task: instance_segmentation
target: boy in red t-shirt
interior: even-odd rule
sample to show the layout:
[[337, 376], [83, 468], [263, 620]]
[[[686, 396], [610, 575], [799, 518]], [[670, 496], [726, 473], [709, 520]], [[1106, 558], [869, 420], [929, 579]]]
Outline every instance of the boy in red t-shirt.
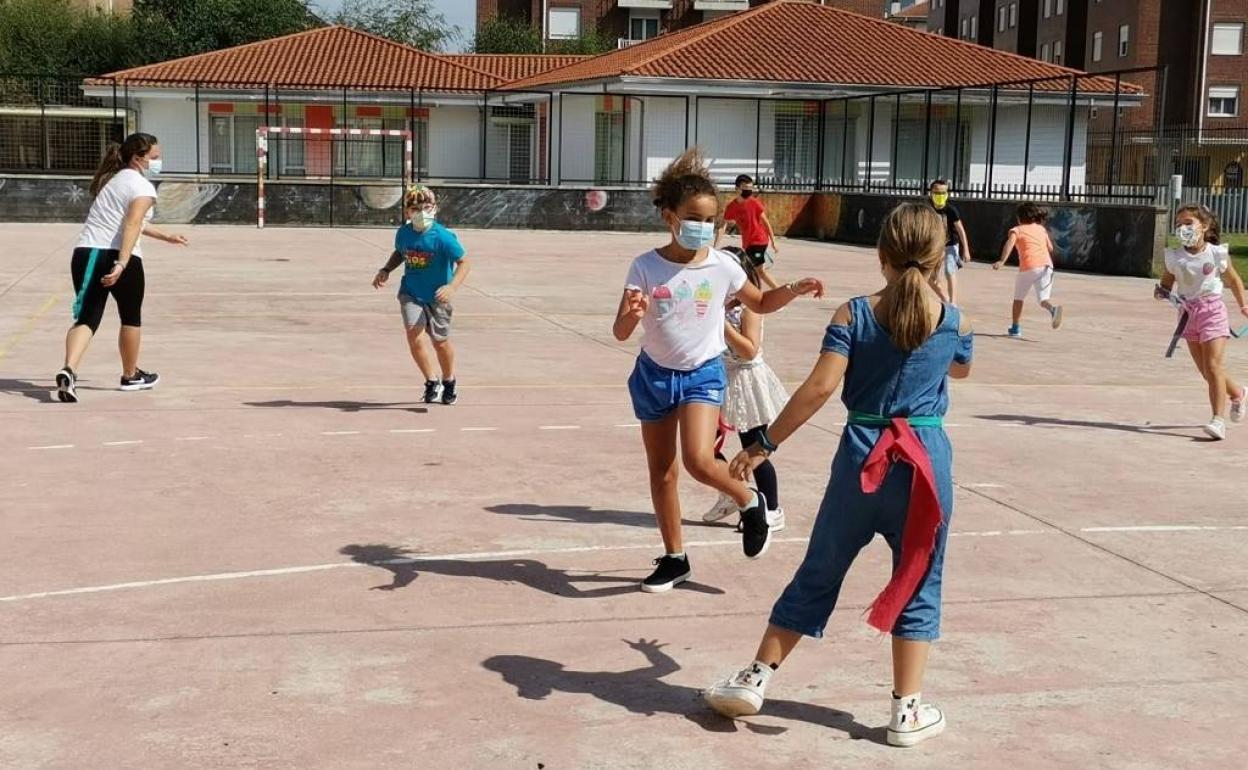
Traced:
[[772, 289], [779, 286], [766, 270], [766, 253], [770, 244], [773, 255], [778, 254], [774, 232], [761, 201], [755, 196], [754, 181], [749, 175], [742, 174], [734, 181], [738, 196], [727, 205], [714, 245], [717, 249], [730, 221], [734, 223], [741, 237], [742, 247], [755, 269], [762, 282]]

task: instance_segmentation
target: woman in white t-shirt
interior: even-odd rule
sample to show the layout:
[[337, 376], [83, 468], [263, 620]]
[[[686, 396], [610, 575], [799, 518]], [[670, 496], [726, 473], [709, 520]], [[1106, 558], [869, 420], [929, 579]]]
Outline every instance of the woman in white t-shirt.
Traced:
[[145, 235], [177, 245], [186, 245], [186, 237], [169, 235], [148, 226], [158, 193], [150, 180], [160, 174], [161, 152], [157, 139], [149, 134], [135, 133], [120, 144], [110, 144], [90, 186], [93, 203], [71, 259], [71, 272], [75, 289], [74, 322], [66, 337], [64, 366], [56, 375], [58, 400], [68, 403], [77, 402], [76, 370], [102, 320], [108, 296], [113, 296], [121, 321], [119, 347], [123, 370], [120, 384], [121, 390], [143, 390], [153, 388], [160, 377], [137, 368], [141, 336], [141, 313], [145, 284], [139, 236]]
[[1206, 381], [1213, 416], [1203, 429], [1213, 440], [1225, 439], [1227, 406], [1230, 401], [1229, 416], [1233, 422], [1242, 422], [1248, 409], [1248, 391], [1226, 373], [1224, 362], [1225, 346], [1231, 335], [1228, 313], [1223, 299], [1224, 283], [1229, 286], [1243, 315], [1248, 316], [1243, 282], [1229, 259], [1229, 249], [1220, 243], [1219, 225], [1215, 214], [1204, 206], [1185, 206], [1176, 213], [1176, 233], [1183, 247], [1165, 250], [1165, 274], [1156, 293], [1159, 300], [1177, 294], [1187, 319], [1183, 333], [1196, 367]]
[[725, 350], [725, 303], [733, 297], [758, 314], [777, 311], [800, 295], [822, 296], [823, 285], [812, 277], [764, 293], [751, 282], [733, 257], [712, 248], [719, 209], [717, 190], [697, 149], [690, 149], [662, 173], [653, 190], [654, 201], [671, 233], [671, 243], [638, 256], [631, 265], [612, 331], [617, 340], [626, 341], [640, 323], [643, 329], [640, 354], [628, 383], [635, 414], [641, 422], [649, 469], [651, 494], [666, 552], [640, 587], [650, 593], [666, 591], [690, 577], [689, 562], [683, 550], [676, 458], [678, 438], [686, 470], [698, 481], [730, 496], [742, 514], [743, 551], [748, 558], [760, 557], [771, 543], [767, 501], [755, 490], [729, 475], [727, 466], [713, 457], [718, 420], [727, 382], [721, 355]]

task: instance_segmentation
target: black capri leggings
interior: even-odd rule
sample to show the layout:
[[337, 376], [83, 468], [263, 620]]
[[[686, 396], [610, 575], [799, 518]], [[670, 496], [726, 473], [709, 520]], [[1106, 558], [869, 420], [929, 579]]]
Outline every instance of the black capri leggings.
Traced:
[[92, 276], [85, 276], [93, 249], [83, 247], [74, 250], [71, 263], [71, 269], [76, 301], [81, 296], [81, 305], [74, 320], [76, 325], [87, 325], [94, 335], [102, 320], [108, 296], [112, 295], [116, 303], [121, 324], [125, 326], [141, 326], [141, 311], [145, 289], [145, 280], [142, 261], [138, 256], [132, 256], [117, 282], [112, 287], [105, 287], [99, 281], [110, 272], [118, 260], [119, 251], [99, 249]]

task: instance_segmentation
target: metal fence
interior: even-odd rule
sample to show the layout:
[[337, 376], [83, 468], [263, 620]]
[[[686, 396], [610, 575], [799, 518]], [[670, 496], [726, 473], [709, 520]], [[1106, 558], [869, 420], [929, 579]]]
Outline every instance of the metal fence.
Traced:
[[[941, 89], [889, 89], [830, 98], [812, 89], [766, 98], [678, 94], [369, 91], [351, 88], [295, 87], [260, 84], [148, 83], [146, 92], [109, 79], [0, 75], [0, 173], [82, 174], [93, 170], [106, 142], [138, 129], [161, 138], [167, 174], [255, 179], [255, 136], [259, 127], [410, 132], [414, 140], [412, 180], [537, 186], [549, 184], [642, 187], [687, 146], [701, 145], [718, 182], [729, 186], [738, 174], [751, 174], [764, 189], [796, 191], [841, 190], [911, 195], [924, 191], [932, 178], [946, 178], [958, 197], [1150, 203], [1161, 200], [1172, 173], [1182, 174], [1190, 186], [1220, 195], [1242, 186], [1248, 128], [1197, 131], [1164, 125], [1164, 69], [1132, 69], [1119, 72]], [[379, 136], [334, 137], [314, 143], [295, 134], [275, 135], [267, 179], [396, 180], [404, 176], [397, 140]], [[1152, 110], [1140, 106], [1145, 95], [1152, 95]]]

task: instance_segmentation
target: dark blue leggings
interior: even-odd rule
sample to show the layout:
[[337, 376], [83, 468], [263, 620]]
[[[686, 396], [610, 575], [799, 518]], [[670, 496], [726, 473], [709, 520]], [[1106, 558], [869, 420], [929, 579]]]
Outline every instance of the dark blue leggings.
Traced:
[[[753, 473], [757, 487], [766, 499], [769, 511], [780, 508], [778, 486], [778, 478], [774, 467], [769, 458], [756, 468]], [[743, 449], [758, 442], [767, 425], [761, 425], [738, 434]], [[716, 453], [717, 459], [727, 461], [721, 453]]]

